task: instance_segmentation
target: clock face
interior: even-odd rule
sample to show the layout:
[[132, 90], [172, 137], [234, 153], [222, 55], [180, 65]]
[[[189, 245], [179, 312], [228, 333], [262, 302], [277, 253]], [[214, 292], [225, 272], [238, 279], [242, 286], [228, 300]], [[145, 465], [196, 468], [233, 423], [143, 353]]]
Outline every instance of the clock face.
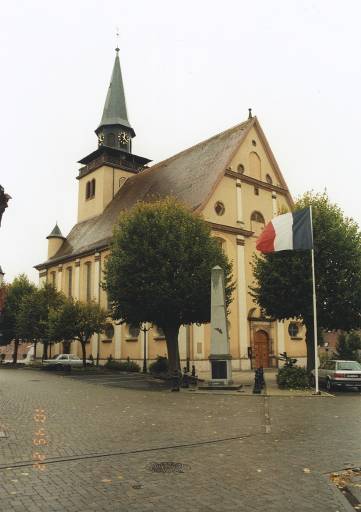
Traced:
[[130, 140], [130, 139], [129, 135], [125, 132], [120, 132], [118, 136], [118, 139], [121, 144], [127, 144]]

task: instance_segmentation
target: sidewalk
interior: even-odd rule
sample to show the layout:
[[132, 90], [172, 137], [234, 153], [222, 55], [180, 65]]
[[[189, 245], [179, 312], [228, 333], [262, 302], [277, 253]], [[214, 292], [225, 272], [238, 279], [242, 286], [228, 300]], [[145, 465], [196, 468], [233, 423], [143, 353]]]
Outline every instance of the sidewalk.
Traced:
[[[332, 397], [334, 396], [322, 390], [320, 395], [314, 395], [314, 389], [304, 390], [279, 389], [276, 381], [277, 369], [267, 369], [264, 373], [266, 387], [262, 390], [261, 394], [265, 396], [274, 396], [313, 397], [317, 398], [320, 397]], [[210, 393], [227, 393], [238, 394], [246, 396], [253, 395], [254, 376], [256, 375], [251, 369], [250, 371], [233, 371], [232, 376], [234, 384], [243, 386], [237, 391], [228, 391], [220, 389], [215, 391], [211, 390]], [[199, 372], [199, 378], [206, 381], [210, 379], [210, 372]], [[203, 394], [207, 391], [198, 390]]]

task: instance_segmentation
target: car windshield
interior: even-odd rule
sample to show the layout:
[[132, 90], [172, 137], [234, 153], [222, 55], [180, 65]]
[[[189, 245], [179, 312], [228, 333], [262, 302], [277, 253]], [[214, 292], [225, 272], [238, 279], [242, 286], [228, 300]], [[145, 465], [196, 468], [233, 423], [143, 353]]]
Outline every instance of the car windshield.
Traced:
[[361, 366], [358, 362], [354, 361], [348, 361], [350, 362], [345, 361], [347, 362], [338, 362], [337, 365], [337, 369], [340, 370], [346, 370], [344, 371], [350, 370], [352, 371], [357, 370], [357, 371], [361, 370]]

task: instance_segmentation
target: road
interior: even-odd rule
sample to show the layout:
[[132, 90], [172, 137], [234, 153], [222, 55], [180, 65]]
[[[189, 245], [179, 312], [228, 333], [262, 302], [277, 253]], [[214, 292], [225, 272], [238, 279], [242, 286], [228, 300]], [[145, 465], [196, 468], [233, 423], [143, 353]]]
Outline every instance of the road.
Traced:
[[274, 397], [204, 394], [185, 391], [174, 394], [140, 375], [120, 376], [68, 376], [40, 371], [0, 369], [0, 512], [81, 512], [86, 511], [163, 512], [171, 510], [188, 512], [287, 511], [345, 512], [352, 509], [330, 480], [330, 474], [348, 467], [361, 466], [360, 428], [361, 424], [361, 400], [358, 392], [338, 393], [336, 397]]

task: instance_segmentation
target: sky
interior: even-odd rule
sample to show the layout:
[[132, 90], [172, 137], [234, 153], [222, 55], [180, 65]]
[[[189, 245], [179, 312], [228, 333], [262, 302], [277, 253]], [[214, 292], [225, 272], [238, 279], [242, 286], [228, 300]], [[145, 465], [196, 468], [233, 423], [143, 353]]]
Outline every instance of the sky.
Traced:
[[129, 119], [137, 134], [133, 144], [133, 152], [157, 162], [245, 120], [250, 106], [260, 121], [294, 199], [310, 189], [321, 193], [326, 188], [330, 198], [361, 226], [360, 188], [361, 50], [361, 2], [350, 0], [260, 0], [253, 2], [242, 0], [115, 0], [61, 0], [19, 0], [12, 2], [0, 1], [0, 107], [1, 117], [0, 130], [1, 150], [0, 183], [12, 197], [0, 228], [0, 263], [7, 281], [24, 272], [37, 283], [38, 277], [33, 266], [46, 260], [48, 235], [57, 221], [65, 236], [76, 222], [79, 160], [97, 148], [95, 129], [100, 121], [115, 55], [116, 31], [118, 26], [120, 55]]

